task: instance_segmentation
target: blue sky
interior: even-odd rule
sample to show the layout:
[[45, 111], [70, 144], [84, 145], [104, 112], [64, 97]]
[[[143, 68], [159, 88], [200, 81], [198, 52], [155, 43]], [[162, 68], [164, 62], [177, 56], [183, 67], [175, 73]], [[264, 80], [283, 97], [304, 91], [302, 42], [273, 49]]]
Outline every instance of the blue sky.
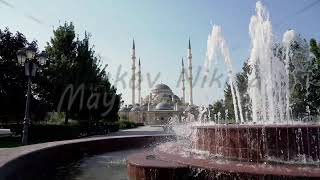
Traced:
[[[244, 61], [249, 56], [250, 44], [248, 29], [250, 18], [255, 12], [255, 0], [202, 0], [198, 1], [190, 0], [135, 0], [111, 0], [107, 1], [91, 0], [56, 0], [52, 1], [38, 0], [18, 1], [20, 0], [0, 0], [0, 28], [8, 27], [13, 31], [19, 30], [26, 35], [29, 40], [36, 39], [40, 47], [43, 48], [52, 35], [52, 29], [65, 21], [73, 21], [80, 36], [86, 31], [92, 33], [92, 43], [104, 62], [109, 65], [107, 70], [111, 73], [111, 82], [114, 82], [120, 64], [122, 68], [121, 73], [126, 71], [129, 73], [126, 77], [126, 88], [120, 83], [116, 86], [127, 102], [131, 102], [131, 92], [128, 86], [131, 63], [130, 56], [133, 36], [135, 38], [136, 44], [137, 57], [141, 57], [143, 82], [142, 87], [142, 95], [146, 96], [151, 87], [148, 86], [146, 73], [150, 73], [151, 80], [155, 78], [159, 71], [160, 75], [158, 83], [162, 82], [168, 84], [177, 95], [181, 96], [181, 90], [176, 87], [179, 76], [181, 58], [186, 56], [187, 40], [191, 38], [195, 75], [197, 67], [204, 64], [206, 49], [207, 37], [211, 30], [211, 23], [221, 26], [226, 40], [229, 46], [235, 68], [239, 71]], [[275, 39], [280, 40], [287, 29], [294, 29], [307, 39], [313, 37], [320, 40], [320, 3], [316, 0], [266, 0], [262, 2], [270, 12]], [[220, 97], [223, 89], [215, 86], [202, 88], [197, 86], [194, 91], [194, 101], [198, 104], [207, 104]], [[219, 69], [220, 73], [224, 73], [224, 69]]]

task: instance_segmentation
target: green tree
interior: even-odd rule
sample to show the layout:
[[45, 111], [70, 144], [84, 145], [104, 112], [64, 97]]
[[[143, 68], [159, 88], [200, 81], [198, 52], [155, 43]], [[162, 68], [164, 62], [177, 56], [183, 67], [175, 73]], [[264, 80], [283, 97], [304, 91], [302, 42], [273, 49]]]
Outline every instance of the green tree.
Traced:
[[[120, 106], [120, 96], [116, 94], [116, 89], [110, 83], [105, 71], [106, 67], [101, 65], [101, 61], [95, 54], [95, 52], [91, 46], [90, 48], [90, 36], [86, 32], [84, 40], [78, 40], [77, 52], [77, 56], [75, 62], [74, 74], [75, 76], [74, 83], [76, 87], [80, 84], [86, 84], [85, 88], [84, 99], [88, 104], [93, 104], [92, 109], [85, 106], [81, 109], [77, 106], [77, 102], [73, 107], [72, 117], [78, 119], [85, 119], [98, 120], [104, 118], [111, 120], [111, 119], [115, 120]], [[109, 113], [102, 115], [108, 110], [109, 108]]]
[[319, 115], [320, 105], [320, 48], [317, 44], [316, 40], [315, 39], [311, 39], [310, 42], [310, 50], [313, 55], [314, 55], [311, 61], [311, 69], [310, 78], [307, 97], [308, 102], [311, 112], [312, 115]]
[[313, 53], [313, 54], [315, 58], [314, 60], [319, 64], [320, 62], [319, 63], [320, 59], [320, 46], [316, 44], [318, 43], [316, 41], [315, 39], [311, 39], [310, 42], [310, 52]]
[[248, 116], [251, 114], [251, 107], [250, 98], [248, 92], [248, 75], [250, 68], [246, 61], [243, 65], [242, 70], [242, 72], [239, 72], [237, 75], [237, 84], [239, 91], [241, 100], [241, 104], [242, 110], [244, 114], [243, 115], [246, 120], [250, 120], [252, 118], [250, 117], [245, 117]]
[[305, 87], [300, 83], [298, 83], [294, 85], [293, 89], [291, 89], [291, 93], [290, 102], [292, 110], [292, 114], [293, 118], [303, 118], [305, 115], [306, 111], [306, 107], [308, 104], [306, 94], [307, 96], [307, 91]]
[[[103, 118], [110, 119], [117, 119], [117, 114], [119, 107], [121, 97], [116, 94], [116, 90], [110, 83], [106, 75], [105, 66], [102, 66], [100, 59], [95, 53], [94, 49], [90, 45], [90, 35], [86, 33], [84, 38], [81, 41], [79, 37], [76, 37], [73, 23], [65, 23], [64, 25], [59, 27], [53, 32], [54, 34], [46, 48], [51, 64], [45, 73], [48, 82], [45, 86], [43, 95], [54, 109], [58, 107], [62, 99], [61, 111], [65, 112], [65, 123], [68, 123], [68, 119], [71, 118], [79, 120], [98, 120]], [[106, 104], [111, 107], [110, 112], [105, 116], [100, 112], [104, 112], [107, 109]], [[66, 88], [71, 86], [75, 92], [66, 91]], [[75, 95], [74, 101], [69, 101], [69, 96], [72, 96]], [[79, 94], [74, 93], [79, 89]], [[64, 93], [64, 99], [61, 98]]]
[[234, 109], [232, 96], [231, 87], [229, 84], [226, 84], [226, 87], [224, 91], [224, 108], [228, 110], [228, 121], [231, 122], [235, 121], [235, 114]]
[[[224, 119], [225, 119], [225, 110], [224, 103], [223, 99], [219, 99], [221, 100], [216, 101], [210, 109], [211, 109], [211, 115], [218, 115], [216, 114], [221, 113], [221, 118]], [[214, 118], [216, 117], [212, 117], [212, 119]], [[215, 120], [217, 121], [216, 118]]]
[[[43, 88], [43, 95], [51, 105], [51, 108], [55, 108], [58, 107], [61, 95], [62, 95], [66, 87], [74, 82], [74, 70], [75, 62], [77, 51], [77, 44], [74, 26], [72, 23], [66, 23], [53, 31], [53, 36], [46, 46], [46, 51], [50, 60], [50, 66], [45, 73], [47, 76], [47, 84]], [[68, 123], [69, 116], [70, 114], [68, 108], [68, 102], [65, 100], [61, 111], [65, 112], [65, 123]]]
[[[0, 87], [0, 120], [3, 119], [6, 121], [11, 120], [22, 120], [23, 118], [25, 106], [25, 99], [26, 87], [27, 81], [24, 72], [24, 68], [17, 63], [16, 55], [17, 51], [30, 45], [37, 47], [36, 41], [29, 43], [26, 38], [22, 33], [18, 32], [14, 34], [7, 28], [3, 29], [5, 30], [0, 30]], [[36, 110], [35, 106], [38, 104], [38, 100], [34, 99], [32, 95], [32, 106], [33, 114]], [[37, 85], [37, 81], [33, 81], [33, 89]]]
[[310, 73], [311, 65], [309, 59], [309, 47], [307, 42], [299, 36], [297, 40], [293, 42], [290, 48], [291, 54], [290, 58], [289, 71], [289, 81], [290, 95], [290, 99], [289, 99], [293, 117], [291, 118], [301, 118], [305, 116], [307, 103], [307, 86], [308, 80]]

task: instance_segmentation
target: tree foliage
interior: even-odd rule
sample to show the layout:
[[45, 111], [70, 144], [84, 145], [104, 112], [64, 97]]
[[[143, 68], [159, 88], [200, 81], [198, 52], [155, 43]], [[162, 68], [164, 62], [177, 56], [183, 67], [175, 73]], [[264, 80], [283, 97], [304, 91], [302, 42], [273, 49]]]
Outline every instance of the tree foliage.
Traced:
[[[77, 120], [99, 120], [104, 119], [113, 120], [117, 120], [117, 115], [121, 98], [117, 93], [116, 88], [110, 84], [106, 71], [106, 66], [103, 66], [100, 58], [96, 54], [92, 45], [90, 45], [90, 34], [85, 33], [83, 40], [76, 33], [73, 23], [65, 23], [53, 31], [53, 35], [45, 48], [50, 64], [42, 68], [33, 80], [32, 89], [32, 106], [31, 110], [35, 110], [35, 103], [43, 109], [37, 109], [37, 112], [45, 113], [51, 111], [57, 111], [60, 101], [62, 102], [61, 111], [65, 113], [65, 123], [68, 123], [69, 118]], [[10, 29], [0, 30], [0, 66], [1, 70], [0, 79], [0, 117], [9, 114], [23, 114], [25, 105], [26, 79], [23, 68], [17, 64], [16, 57], [17, 51], [30, 45], [37, 47], [36, 42], [28, 42], [23, 34], [18, 31], [15, 35], [8, 30]], [[82, 91], [76, 96], [74, 96], [73, 103], [71, 103], [69, 97], [76, 94], [65, 90], [72, 86], [75, 92], [78, 88]], [[65, 99], [61, 98], [65, 92]], [[83, 98], [80, 94], [83, 93]]]
[[[25, 101], [26, 85], [26, 79], [24, 75], [24, 69], [17, 63], [16, 56], [16, 52], [21, 49], [31, 44], [36, 47], [36, 42], [28, 42], [26, 38], [23, 34], [19, 32], [13, 33], [7, 28], [3, 29], [5, 30], [0, 30], [0, 86], [0, 120], [7, 121], [11, 119], [21, 120], [24, 114]], [[37, 106], [38, 101], [34, 99], [33, 101], [33, 106]], [[32, 109], [36, 111], [36, 108]]]
[[299, 39], [293, 42], [290, 48], [292, 52], [292, 54], [290, 58], [289, 75], [290, 98], [289, 99], [293, 117], [299, 119], [303, 118], [306, 114], [306, 107], [308, 106], [307, 97], [308, 79], [309, 81], [311, 65], [309, 59], [309, 47], [307, 42], [299, 36]]
[[309, 104], [312, 115], [319, 115], [320, 107], [320, 46], [318, 46], [316, 41], [315, 39], [311, 39], [310, 42], [310, 50], [313, 55], [311, 62], [311, 69], [310, 78], [307, 97], [308, 103]]
[[[53, 103], [53, 107], [58, 107], [60, 101], [63, 102], [62, 109], [58, 109], [66, 113], [66, 124], [68, 121], [69, 116], [74, 119], [85, 120], [92, 119], [96, 120], [104, 118], [116, 118], [119, 107], [120, 96], [116, 94], [116, 89], [110, 83], [105, 70], [106, 66], [102, 66], [100, 58], [95, 53], [94, 49], [90, 45], [90, 35], [85, 32], [85, 37], [81, 39], [75, 35], [74, 27], [72, 23], [66, 23], [55, 30], [54, 31], [54, 35], [51, 39], [50, 43], [47, 44], [46, 50], [52, 63], [48, 70], [48, 79], [52, 86], [45, 92], [49, 92], [52, 87], [54, 90], [49, 97], [49, 101]], [[61, 98], [66, 89], [70, 85], [74, 88], [74, 92], [79, 88], [81, 92], [75, 98], [73, 102], [69, 101], [69, 96], [76, 95], [69, 92], [67, 93], [64, 99]], [[104, 110], [110, 108], [111, 108], [110, 112], [104, 117], [101, 115]], [[112, 101], [109, 105], [105, 105]], [[83, 92], [83, 98], [81, 95]], [[91, 108], [90, 104], [93, 104]]]

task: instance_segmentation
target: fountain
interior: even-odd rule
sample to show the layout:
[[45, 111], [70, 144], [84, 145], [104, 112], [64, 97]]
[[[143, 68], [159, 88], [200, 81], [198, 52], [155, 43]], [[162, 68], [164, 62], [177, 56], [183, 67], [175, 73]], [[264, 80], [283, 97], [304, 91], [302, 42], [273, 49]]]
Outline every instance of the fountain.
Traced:
[[[208, 45], [207, 55], [208, 59], [206, 60], [210, 61], [206, 63], [206, 65], [205, 69], [209, 69], [209, 65], [213, 63], [209, 62], [212, 61], [213, 57], [217, 55], [219, 51], [220, 51], [224, 58], [224, 61], [227, 67], [227, 70], [229, 79], [229, 83], [231, 88], [232, 98], [234, 106], [235, 118], [236, 122], [239, 123], [237, 122], [243, 123], [244, 121], [241, 104], [241, 99], [236, 80], [236, 77], [233, 68], [230, 56], [229, 49], [225, 40], [222, 35], [222, 32], [221, 27], [214, 25], [212, 29], [212, 32], [210, 36], [209, 34], [208, 41]], [[239, 115], [240, 117], [240, 122], [239, 119]], [[239, 108], [239, 112], [238, 114], [238, 110]]]
[[[199, 108], [199, 120], [188, 116], [184, 123], [173, 127], [178, 141], [161, 144], [151, 152], [133, 155], [127, 159], [129, 179], [264, 179], [320, 179], [320, 125], [296, 121], [292, 116], [290, 105], [290, 73], [289, 68], [290, 62], [295, 68], [293, 76], [303, 70], [303, 66], [298, 67], [298, 63], [292, 61], [292, 54], [291, 47], [293, 43], [300, 43], [304, 49], [308, 49], [299, 39], [298, 35], [292, 30], [287, 31], [284, 35], [281, 49], [277, 47], [272, 30], [272, 25], [266, 9], [259, 0], [256, 4], [256, 15], [252, 16], [249, 26], [249, 32], [252, 44], [251, 52], [249, 60], [250, 71], [248, 75], [248, 81], [255, 84], [248, 87], [248, 93], [251, 100], [251, 114], [246, 111], [244, 117], [241, 105], [241, 98], [237, 85], [227, 44], [223, 37], [221, 27], [214, 25], [211, 33], [208, 38], [207, 60], [206, 65], [208, 70], [215, 55], [220, 52], [224, 58], [228, 73], [234, 107], [236, 124], [229, 124], [226, 119], [221, 118], [221, 113], [225, 113], [225, 117], [229, 117], [229, 112], [220, 112], [213, 115], [215, 122], [208, 122], [210, 115], [207, 108]], [[301, 53], [302, 56], [308, 57], [311, 53]], [[309, 106], [306, 111], [310, 113]]]

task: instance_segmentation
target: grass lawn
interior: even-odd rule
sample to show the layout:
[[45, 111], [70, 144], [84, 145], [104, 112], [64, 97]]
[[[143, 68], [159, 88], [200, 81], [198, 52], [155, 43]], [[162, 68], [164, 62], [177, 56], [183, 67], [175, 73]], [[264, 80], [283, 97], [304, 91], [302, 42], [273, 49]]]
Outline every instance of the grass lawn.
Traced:
[[9, 136], [11, 137], [0, 137], [0, 148], [9, 148], [14, 147], [21, 146], [21, 137], [13, 137]]

